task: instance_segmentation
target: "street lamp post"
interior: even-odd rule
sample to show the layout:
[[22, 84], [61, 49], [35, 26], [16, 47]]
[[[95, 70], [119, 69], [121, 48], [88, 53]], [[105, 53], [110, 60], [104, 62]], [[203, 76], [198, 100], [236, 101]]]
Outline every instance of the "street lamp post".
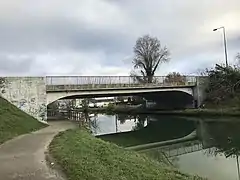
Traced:
[[238, 180], [240, 180], [240, 175], [239, 168], [239, 164], [238, 153], [236, 156], [237, 164], [237, 168], [238, 176]]
[[213, 29], [213, 31], [217, 31], [219, 29], [223, 29], [223, 33], [224, 47], [225, 55], [226, 67], [228, 67], [228, 63], [227, 52], [226, 37], [225, 27], [223, 26], [218, 28]]

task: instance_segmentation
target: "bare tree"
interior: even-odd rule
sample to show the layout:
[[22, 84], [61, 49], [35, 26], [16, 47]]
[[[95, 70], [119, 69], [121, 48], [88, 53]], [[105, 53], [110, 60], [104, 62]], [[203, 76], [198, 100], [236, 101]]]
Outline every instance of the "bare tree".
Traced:
[[[154, 75], [160, 63], [161, 63], [169, 61], [169, 52], [167, 48], [163, 47], [162, 49], [160, 41], [155, 37], [150, 37], [149, 35], [145, 35], [142, 37], [138, 38], [134, 47], [134, 52], [135, 56], [133, 60], [134, 67], [135, 71], [131, 71], [131, 76], [135, 78], [135, 80], [136, 80], [143, 83], [152, 83]], [[140, 70], [140, 73], [135, 70]]]

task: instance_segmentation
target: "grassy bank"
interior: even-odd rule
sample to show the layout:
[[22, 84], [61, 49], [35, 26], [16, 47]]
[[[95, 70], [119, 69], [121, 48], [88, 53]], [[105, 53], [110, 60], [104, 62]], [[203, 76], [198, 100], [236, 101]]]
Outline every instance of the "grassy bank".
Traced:
[[58, 135], [52, 142], [49, 147], [50, 153], [66, 174], [69, 180], [108, 180], [156, 180], [162, 180], [169, 179], [173, 180], [202, 179], [197, 177], [194, 178], [190, 176], [181, 173], [175, 169], [165, 164], [165, 163], [153, 160], [141, 154], [123, 149], [114, 144], [102, 140], [94, 137], [84, 130], [78, 130], [69, 130]]
[[46, 125], [41, 123], [32, 117], [28, 115], [10, 103], [4, 99], [0, 97], [0, 144], [19, 135], [31, 132], [37, 130], [46, 126]]

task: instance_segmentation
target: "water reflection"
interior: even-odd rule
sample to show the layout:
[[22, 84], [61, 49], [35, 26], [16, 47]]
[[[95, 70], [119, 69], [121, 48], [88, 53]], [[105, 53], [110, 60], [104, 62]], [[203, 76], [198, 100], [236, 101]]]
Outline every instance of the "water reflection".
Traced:
[[[179, 117], [144, 115], [130, 115], [126, 114], [110, 115], [106, 115], [94, 113], [82, 113], [81, 115], [77, 115], [79, 120], [79, 117], [89, 124], [94, 135], [107, 136], [116, 136], [114, 135], [119, 134], [118, 136], [134, 135], [140, 133], [149, 133], [143, 136], [151, 136], [152, 133], [157, 136], [164, 136], [166, 137], [160, 140], [172, 139], [182, 137], [190, 133], [195, 129], [197, 130], [197, 135], [199, 140], [202, 144], [204, 149], [212, 148], [207, 153], [215, 156], [219, 154], [224, 154], [226, 158], [239, 155], [240, 151], [240, 137], [238, 133], [240, 129], [240, 124], [238, 120], [234, 121], [234, 120], [227, 122], [219, 121], [221, 122], [211, 121], [209, 122], [203, 119], [195, 119], [191, 121], [187, 118]], [[214, 149], [211, 147], [215, 147]]]
[[[116, 116], [115, 114], [116, 121], [120, 123], [116, 125], [121, 129], [118, 131], [115, 132], [120, 132], [133, 131], [138, 130], [147, 126], [148, 120], [148, 116], [146, 115], [135, 115], [121, 114], [117, 114]], [[127, 128], [128, 127], [130, 128]]]
[[197, 140], [160, 147], [153, 149], [148, 149], [141, 152], [156, 160], [162, 161], [164, 159], [167, 164], [177, 167], [184, 172], [192, 174], [197, 174], [204, 177], [207, 177], [212, 180], [234, 180], [238, 179], [238, 171], [237, 162], [240, 151], [240, 137], [238, 133], [240, 130], [240, 121], [237, 119], [213, 119], [205, 118], [207, 119], [163, 116], [145, 115], [131, 115], [123, 114], [113, 115], [91, 114], [84, 114], [85, 118], [92, 130], [94, 135], [107, 141], [110, 141], [125, 147], [162, 141], [170, 140], [186, 136], [196, 129], [197, 135]]
[[[115, 118], [115, 133], [113, 129], [112, 130], [108, 129], [113, 126], [112, 122], [107, 118], [103, 119], [99, 118], [99, 122], [101, 122], [101, 128], [102, 130], [97, 133], [98, 137], [104, 139], [104, 140], [113, 142], [121, 146], [125, 146], [126, 147], [143, 144], [156, 142], [170, 140], [177, 138], [183, 137], [187, 135], [192, 132], [195, 128], [195, 122], [191, 121], [186, 121], [183, 119], [176, 117], [172, 117], [172, 119], [168, 120], [163, 117], [158, 116], [140, 115], [133, 116], [127, 115], [126, 116], [122, 115], [116, 115]], [[102, 131], [104, 128], [105, 132]]]
[[209, 138], [211, 138], [212, 143], [214, 147], [208, 150], [207, 153], [215, 156], [216, 157], [223, 155], [224, 155], [226, 159], [230, 159], [233, 161], [235, 160], [236, 165], [238, 174], [238, 179], [240, 179], [239, 166], [239, 159], [238, 159], [240, 152], [240, 135], [239, 137], [240, 124], [236, 119], [235, 121], [225, 122], [217, 122], [209, 123], [206, 125], [207, 131], [208, 129]]
[[[94, 116], [89, 117], [90, 126], [92, 130], [94, 135], [114, 134], [115, 133], [127, 132], [143, 128], [147, 125], [147, 122], [146, 117], [132, 116], [117, 115], [115, 116], [99, 114], [95, 114]], [[96, 126], [93, 126], [92, 122], [97, 122], [93, 124]]]
[[209, 136], [208, 139], [211, 139], [211, 142], [214, 147], [217, 149], [211, 152], [215, 155], [224, 153], [225, 157], [227, 158], [231, 156], [234, 156], [239, 155], [240, 149], [240, 138], [239, 133], [240, 127], [240, 123], [236, 121], [231, 121], [233, 122], [219, 122], [205, 123], [205, 127], [204, 127], [208, 133]]
[[194, 150], [193, 146], [189, 148], [192, 148], [192, 152], [190, 153], [186, 151], [188, 145], [183, 144], [178, 147], [174, 145], [176, 148], [172, 148], [160, 147], [157, 149], [150, 149], [144, 153], [155, 152], [155, 157], [157, 154], [161, 157], [163, 152], [166, 156], [167, 155], [171, 154], [170, 151], [178, 151], [185, 150], [186, 152], [181, 155], [170, 157], [168, 155], [168, 158], [172, 163], [175, 166], [188, 173], [196, 174], [207, 177], [213, 180], [227, 180], [225, 179], [234, 180], [239, 179], [239, 174], [238, 159], [240, 147], [240, 137], [238, 133], [240, 129], [240, 123], [238, 119], [234, 119], [227, 121], [218, 122], [210, 120], [212, 122], [206, 122], [209, 120], [199, 119], [197, 124], [196, 122], [196, 126], [199, 143], [201, 143], [202, 147]]
[[211, 180], [237, 180], [238, 178], [236, 164], [236, 159], [232, 158], [226, 158], [222, 155], [219, 154], [215, 156], [212, 156], [206, 155], [204, 151], [199, 151], [191, 153], [180, 156], [178, 156], [178, 160], [174, 162], [181, 171], [192, 174], [197, 174], [203, 177], [207, 177]]

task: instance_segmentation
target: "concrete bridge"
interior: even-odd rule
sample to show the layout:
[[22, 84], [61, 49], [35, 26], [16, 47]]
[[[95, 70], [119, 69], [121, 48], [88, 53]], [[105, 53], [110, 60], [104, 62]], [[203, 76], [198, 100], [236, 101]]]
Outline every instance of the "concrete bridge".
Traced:
[[168, 102], [177, 103], [185, 100], [192, 104], [192, 100], [197, 100], [199, 106], [204, 98], [205, 84], [205, 77], [196, 77], [192, 76], [186, 77], [186, 82], [171, 81], [170, 83], [166, 81], [166, 77], [160, 76], [155, 77], [153, 83], [140, 83], [134, 80], [134, 78], [127, 76], [48, 76], [46, 77], [2, 77], [2, 83], [0, 86], [0, 95], [27, 113], [42, 121], [46, 121], [47, 105], [59, 99], [70, 98], [102, 97], [129, 95], [135, 95], [144, 97], [148, 99], [152, 99], [163, 103], [163, 106], [167, 106]]

